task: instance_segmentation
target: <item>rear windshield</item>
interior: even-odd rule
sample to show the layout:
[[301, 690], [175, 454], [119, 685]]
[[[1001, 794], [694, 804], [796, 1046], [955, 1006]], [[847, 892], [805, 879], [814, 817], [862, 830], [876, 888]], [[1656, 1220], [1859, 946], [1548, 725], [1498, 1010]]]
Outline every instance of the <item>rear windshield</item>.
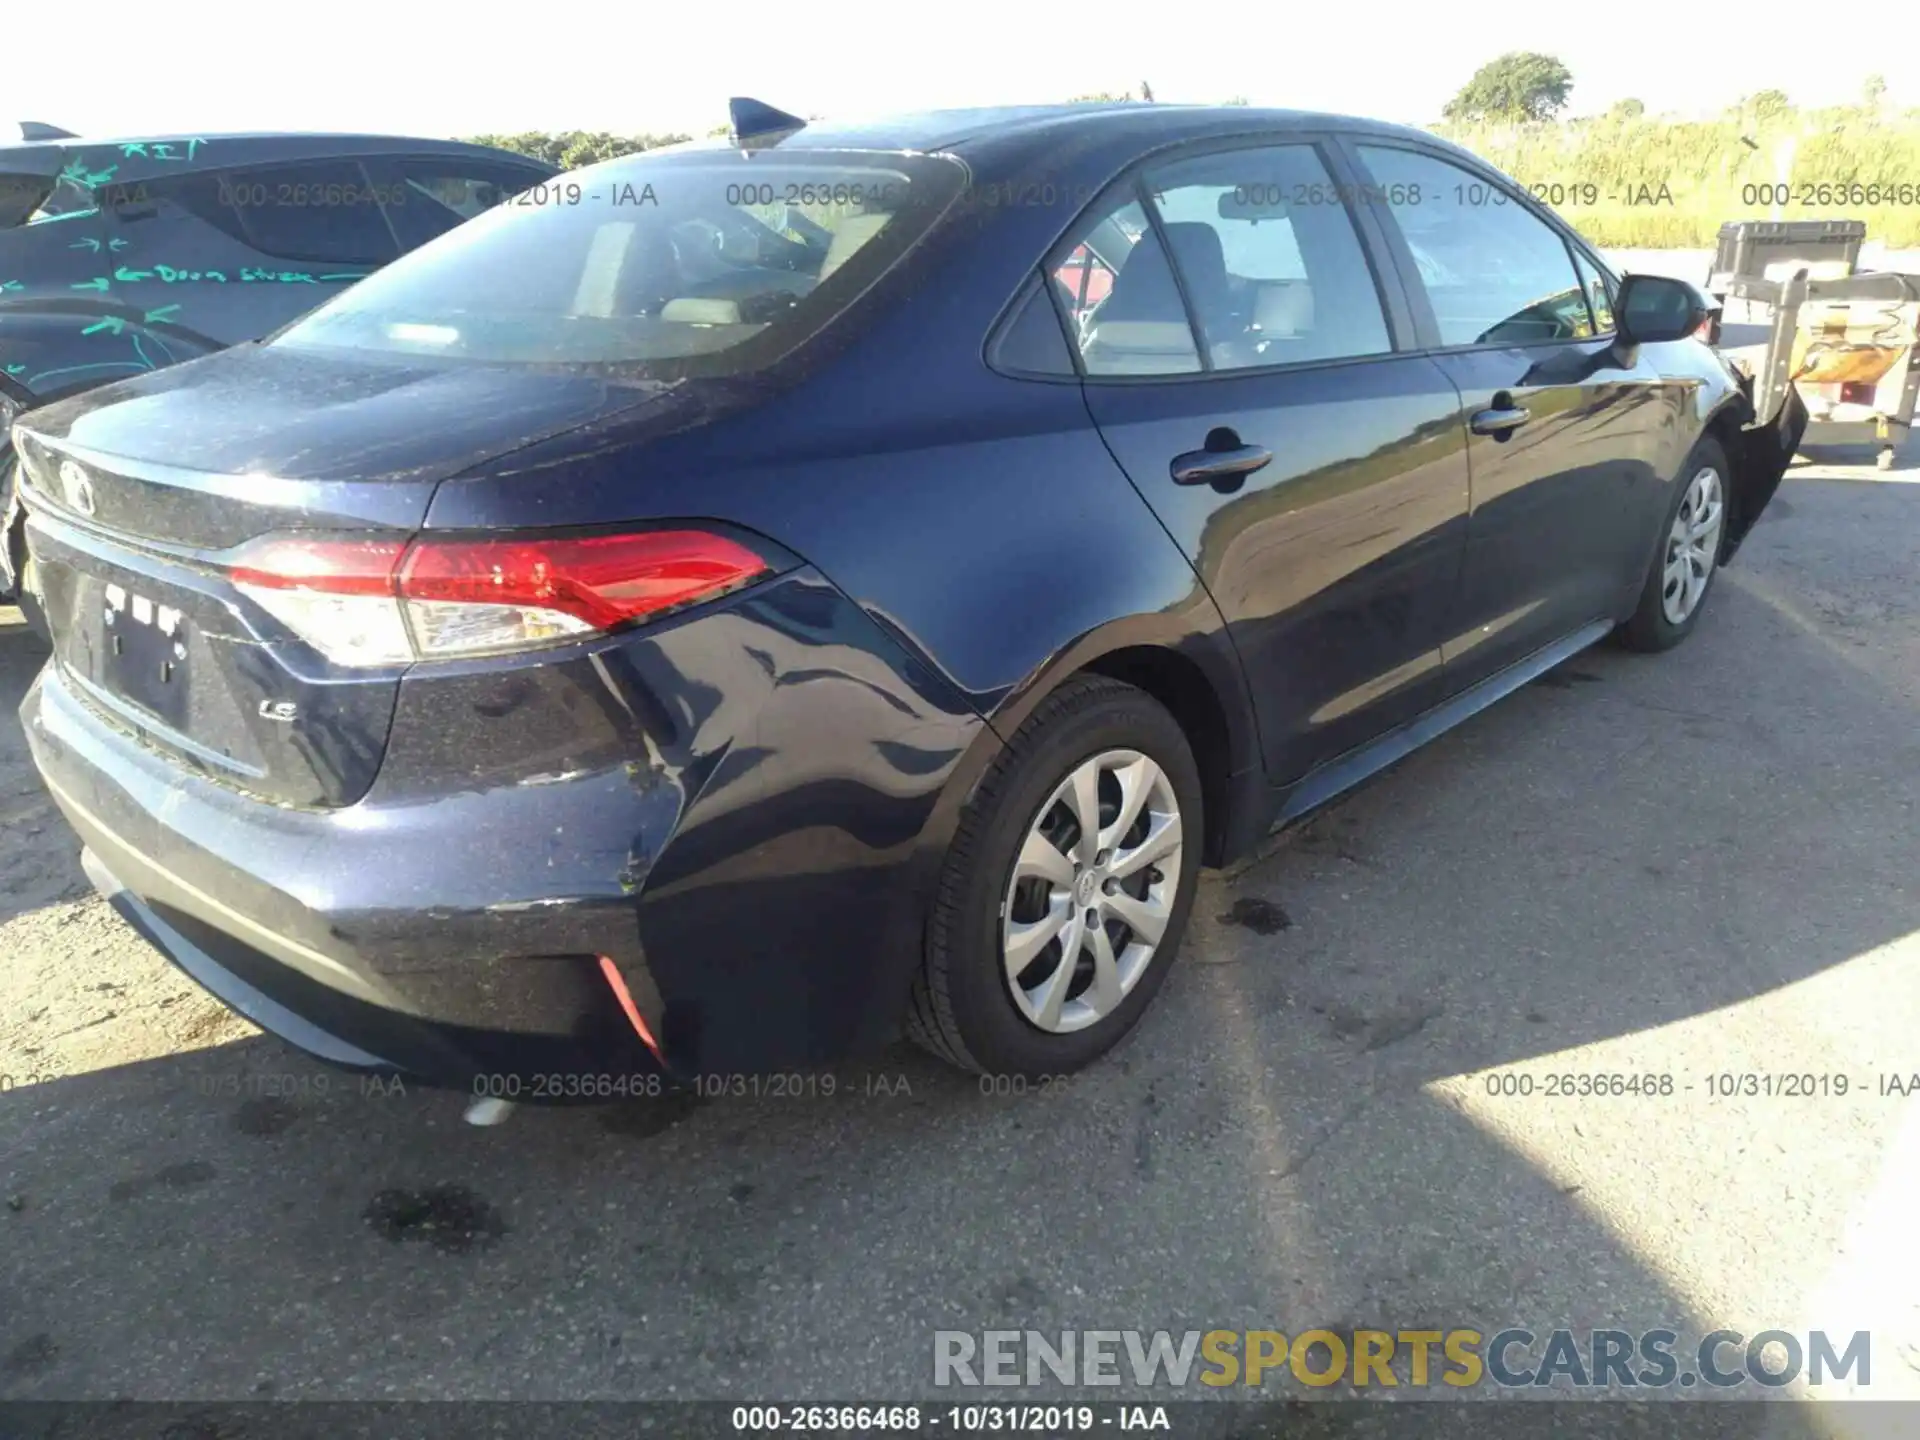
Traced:
[[618, 159], [538, 184], [353, 286], [268, 342], [288, 347], [586, 369], [621, 378], [654, 379], [746, 373], [771, 363], [853, 304], [929, 227], [966, 183], [965, 169], [953, 159], [896, 153], [819, 151], [787, 154], [705, 149]]

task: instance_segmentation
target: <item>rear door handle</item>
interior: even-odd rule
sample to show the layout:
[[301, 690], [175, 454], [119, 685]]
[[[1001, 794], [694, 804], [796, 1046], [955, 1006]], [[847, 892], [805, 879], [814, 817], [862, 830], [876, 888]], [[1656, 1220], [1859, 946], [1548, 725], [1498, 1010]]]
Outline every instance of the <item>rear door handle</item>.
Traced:
[[1222, 490], [1237, 489], [1246, 477], [1271, 463], [1274, 454], [1268, 449], [1250, 444], [1215, 450], [1204, 449], [1179, 455], [1171, 462], [1170, 471], [1175, 483], [1183, 485], [1210, 484]]
[[1529, 419], [1529, 411], [1524, 407], [1513, 404], [1510, 396], [1503, 393], [1494, 397], [1494, 405], [1471, 416], [1470, 428], [1474, 434], [1504, 439]]

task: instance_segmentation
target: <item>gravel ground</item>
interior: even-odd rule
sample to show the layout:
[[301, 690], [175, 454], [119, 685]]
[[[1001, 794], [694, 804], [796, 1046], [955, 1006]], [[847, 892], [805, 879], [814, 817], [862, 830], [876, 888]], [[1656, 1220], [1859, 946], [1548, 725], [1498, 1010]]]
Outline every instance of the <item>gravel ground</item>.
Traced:
[[[1886, 476], [1849, 454], [1798, 466], [1686, 647], [1657, 659], [1601, 648], [1566, 663], [1236, 871], [1206, 878], [1185, 957], [1142, 1027], [1117, 1054], [1060, 1090], [994, 1097], [905, 1048], [838, 1072], [835, 1096], [652, 1102], [519, 1116], [491, 1131], [463, 1126], [457, 1096], [372, 1093], [250, 1030], [169, 970], [87, 890], [72, 836], [35, 780], [12, 712], [44, 654], [10, 611], [0, 623], [0, 1073], [50, 1077], [0, 1092], [0, 1398], [892, 1398], [932, 1395], [933, 1333], [948, 1328], [1579, 1327], [1873, 1331], [1872, 1396], [1920, 1396], [1920, 1259], [1910, 1213], [1920, 1162], [1920, 1102], [1881, 1089], [1920, 1070], [1920, 813], [1920, 453]], [[1713, 1097], [1709, 1074], [1847, 1076], [1846, 1098]], [[1669, 1097], [1547, 1098], [1547, 1075], [1626, 1072], [1674, 1076]], [[1745, 1433], [1826, 1434], [1850, 1406], [1766, 1407]]]

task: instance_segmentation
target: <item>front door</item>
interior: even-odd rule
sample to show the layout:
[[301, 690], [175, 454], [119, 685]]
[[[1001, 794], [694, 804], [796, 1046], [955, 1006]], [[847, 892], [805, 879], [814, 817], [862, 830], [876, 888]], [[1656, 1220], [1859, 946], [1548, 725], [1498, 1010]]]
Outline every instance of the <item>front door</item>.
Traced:
[[1462, 398], [1472, 490], [1466, 559], [1454, 629], [1445, 643], [1449, 689], [1462, 688], [1595, 621], [1613, 619], [1632, 597], [1668, 478], [1660, 473], [1656, 439], [1679, 419], [1649, 417], [1645, 406], [1673, 406], [1679, 398], [1637, 347], [1616, 345], [1604, 284], [1556, 227], [1491, 179], [1417, 147], [1368, 142], [1355, 147], [1401, 260], [1418, 326]]

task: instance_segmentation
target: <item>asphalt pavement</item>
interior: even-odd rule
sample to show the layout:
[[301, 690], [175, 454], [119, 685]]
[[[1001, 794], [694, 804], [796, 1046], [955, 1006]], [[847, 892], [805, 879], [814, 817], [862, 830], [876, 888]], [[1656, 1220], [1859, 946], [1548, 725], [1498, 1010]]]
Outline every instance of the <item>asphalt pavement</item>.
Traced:
[[[0, 1398], [933, 1398], [934, 1333], [943, 1329], [1556, 1328], [1873, 1332], [1872, 1396], [1920, 1396], [1920, 1259], [1911, 1212], [1920, 1166], [1920, 1017], [1920, 585], [1920, 446], [1890, 474], [1856, 451], [1798, 463], [1684, 647], [1657, 658], [1600, 647], [1560, 666], [1229, 874], [1206, 877], [1183, 958], [1141, 1028], [1108, 1061], [1045, 1093], [993, 1095], [906, 1047], [757, 1097], [644, 1100], [467, 1127], [458, 1096], [369, 1092], [237, 1021], [160, 962], [86, 887], [72, 836], [33, 775], [13, 711], [44, 654], [13, 612], [0, 611], [0, 1075], [0, 1355]], [[1547, 1094], [1611, 1075], [1655, 1077], [1639, 1094]], [[1801, 1411], [1768, 1406], [1773, 1434], [1817, 1434]], [[1825, 1077], [1801, 1096], [1764, 1077]]]

